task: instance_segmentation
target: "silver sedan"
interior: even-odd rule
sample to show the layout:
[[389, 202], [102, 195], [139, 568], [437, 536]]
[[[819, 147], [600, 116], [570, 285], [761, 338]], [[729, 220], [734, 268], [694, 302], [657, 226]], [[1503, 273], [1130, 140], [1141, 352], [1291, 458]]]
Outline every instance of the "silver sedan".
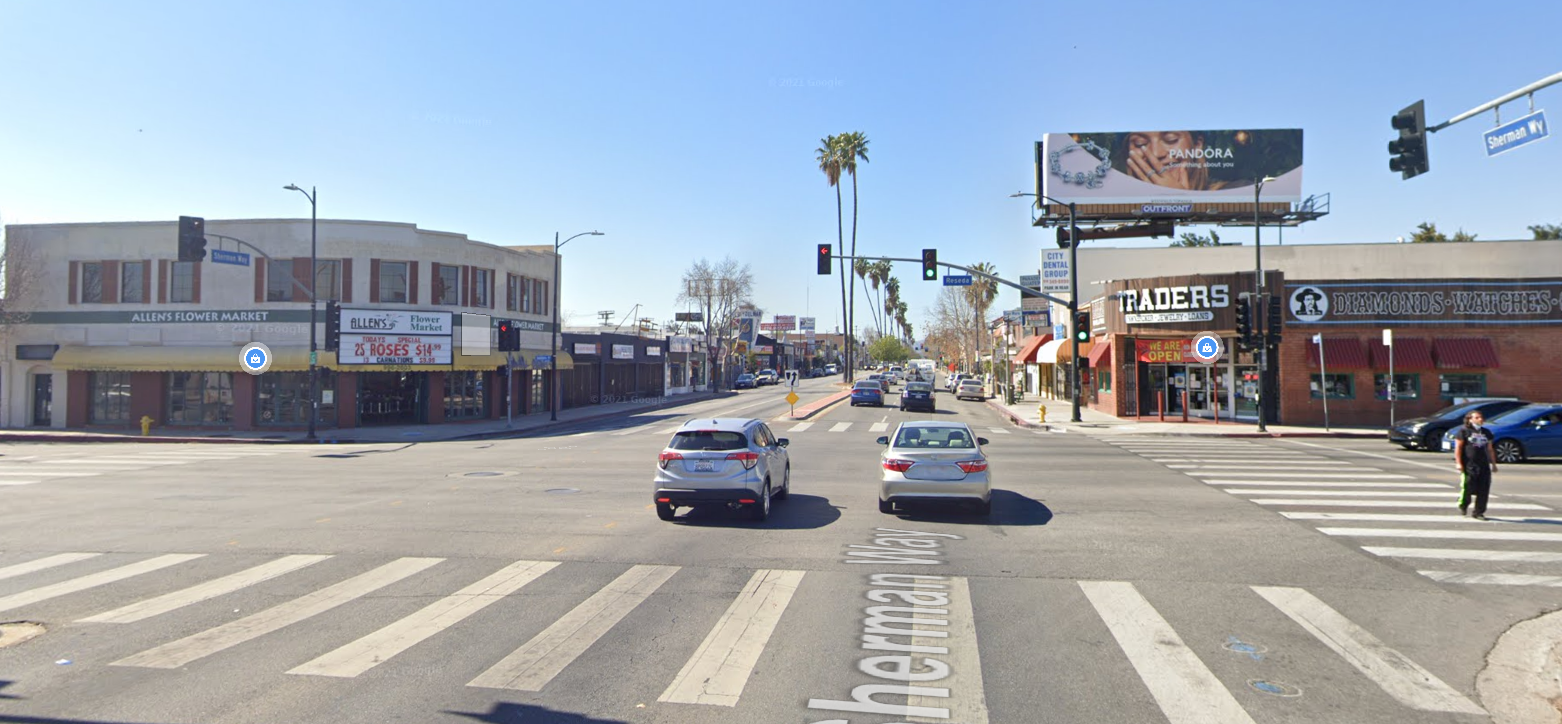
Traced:
[[967, 424], [956, 422], [930, 421], [908, 421], [899, 425], [893, 435], [878, 438], [878, 444], [886, 446], [881, 456], [882, 479], [879, 494], [879, 508], [882, 513], [893, 513], [897, 503], [949, 503], [973, 505], [981, 515], [989, 514], [991, 506], [991, 473], [988, 459], [981, 447], [989, 441], [975, 436]]

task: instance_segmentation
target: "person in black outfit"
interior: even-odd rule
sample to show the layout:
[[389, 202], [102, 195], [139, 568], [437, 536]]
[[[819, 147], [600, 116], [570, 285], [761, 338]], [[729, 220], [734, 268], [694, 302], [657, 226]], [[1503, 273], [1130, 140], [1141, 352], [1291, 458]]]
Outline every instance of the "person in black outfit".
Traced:
[[1474, 502], [1473, 518], [1484, 522], [1493, 472], [1498, 470], [1493, 450], [1491, 431], [1482, 425], [1485, 417], [1478, 411], [1472, 411], [1465, 416], [1465, 423], [1456, 434], [1454, 454], [1457, 469], [1461, 472], [1461, 493], [1459, 504], [1461, 515], [1466, 515], [1473, 496]]

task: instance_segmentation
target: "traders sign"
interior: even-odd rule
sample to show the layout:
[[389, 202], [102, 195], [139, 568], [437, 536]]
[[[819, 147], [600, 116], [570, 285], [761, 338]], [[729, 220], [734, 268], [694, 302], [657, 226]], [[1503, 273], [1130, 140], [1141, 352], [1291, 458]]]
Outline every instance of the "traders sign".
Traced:
[[1144, 214], [1178, 213], [1171, 208], [1205, 202], [1232, 203], [1253, 202], [1255, 179], [1276, 177], [1262, 188], [1264, 202], [1297, 202], [1302, 200], [1303, 131], [1299, 129], [1244, 129], [1240, 130], [1169, 130], [1093, 133], [1047, 134], [1044, 139], [1040, 173], [1044, 188], [1041, 193], [1062, 203], [1151, 205], [1139, 207]]
[[1439, 280], [1359, 280], [1316, 282], [1287, 281], [1285, 297], [1289, 320], [1299, 324], [1345, 324], [1446, 325], [1450, 323], [1548, 325], [1562, 324], [1562, 278], [1525, 278], [1521, 279]]
[[447, 336], [384, 335], [341, 334], [337, 361], [342, 364], [433, 365], [452, 365], [452, 338]]
[[1189, 284], [1172, 286], [1149, 287], [1123, 291], [1119, 298], [1125, 322], [1130, 325], [1207, 321], [1214, 321], [1214, 309], [1229, 307], [1231, 299], [1229, 284]]

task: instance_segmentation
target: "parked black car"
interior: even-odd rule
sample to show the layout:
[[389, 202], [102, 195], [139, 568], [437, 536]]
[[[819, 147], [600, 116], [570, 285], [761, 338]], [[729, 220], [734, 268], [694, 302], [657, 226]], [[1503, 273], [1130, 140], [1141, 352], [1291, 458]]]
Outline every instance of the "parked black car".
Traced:
[[1482, 399], [1448, 406], [1430, 415], [1398, 421], [1388, 432], [1388, 440], [1409, 449], [1420, 449], [1426, 451], [1440, 451], [1442, 436], [1448, 430], [1463, 424], [1464, 415], [1474, 410], [1479, 410], [1485, 418], [1489, 419], [1501, 413], [1529, 404], [1525, 401], [1513, 399]]

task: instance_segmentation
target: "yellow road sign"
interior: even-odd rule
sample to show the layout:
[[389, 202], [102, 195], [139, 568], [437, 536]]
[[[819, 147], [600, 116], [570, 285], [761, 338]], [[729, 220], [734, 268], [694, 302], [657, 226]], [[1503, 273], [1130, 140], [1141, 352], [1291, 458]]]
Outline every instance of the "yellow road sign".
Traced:
[[794, 392], [789, 392], [785, 399], [790, 405], [794, 405], [800, 399], [798, 395]]

